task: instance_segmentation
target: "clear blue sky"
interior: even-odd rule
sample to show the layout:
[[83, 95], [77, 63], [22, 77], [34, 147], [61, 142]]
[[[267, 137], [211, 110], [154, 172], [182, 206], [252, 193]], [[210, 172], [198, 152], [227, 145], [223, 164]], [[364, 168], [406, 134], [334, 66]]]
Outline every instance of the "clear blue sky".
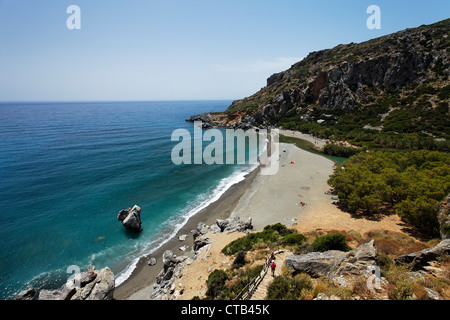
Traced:
[[[43, 0], [0, 0], [0, 101], [60, 100], [169, 100], [192, 99], [236, 99], [251, 95], [265, 85], [267, 76], [288, 68], [311, 52], [332, 47], [341, 43], [360, 42], [407, 28], [436, 22], [450, 17], [450, 0], [411, 1], [375, 0], [326, 0], [322, 1], [282, 0]], [[66, 25], [68, 5], [77, 4], [81, 10], [81, 30], [69, 30]], [[378, 5], [381, 10], [381, 30], [368, 30], [366, 21], [370, 15], [365, 12], [369, 5]]]

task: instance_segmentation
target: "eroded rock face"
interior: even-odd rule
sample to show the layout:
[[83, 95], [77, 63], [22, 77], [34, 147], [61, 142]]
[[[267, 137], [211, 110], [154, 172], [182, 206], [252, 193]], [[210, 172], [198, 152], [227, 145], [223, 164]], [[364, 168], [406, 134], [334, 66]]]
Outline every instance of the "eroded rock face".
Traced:
[[140, 218], [141, 209], [139, 206], [135, 205], [134, 204], [133, 208], [129, 208], [125, 210], [121, 210], [118, 215], [117, 219], [122, 222], [123, 226], [129, 230], [135, 232], [140, 232], [143, 230], [142, 225], [141, 216]]

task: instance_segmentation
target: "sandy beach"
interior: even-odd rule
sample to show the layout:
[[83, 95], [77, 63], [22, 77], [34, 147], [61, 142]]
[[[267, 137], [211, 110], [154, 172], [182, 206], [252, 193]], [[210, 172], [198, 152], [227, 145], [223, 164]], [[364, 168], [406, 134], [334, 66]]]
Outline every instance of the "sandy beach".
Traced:
[[[175, 254], [191, 256], [193, 239], [191, 232], [200, 221], [212, 226], [216, 219], [224, 219], [230, 217], [240, 217], [242, 222], [251, 217], [255, 231], [263, 229], [266, 225], [280, 222], [301, 232], [307, 232], [319, 229], [354, 230], [361, 232], [378, 229], [401, 231], [400, 221], [395, 218], [384, 218], [380, 221], [371, 221], [364, 219], [357, 219], [342, 211], [332, 204], [331, 196], [323, 193], [330, 189], [327, 181], [333, 170], [334, 163], [325, 157], [302, 150], [291, 144], [280, 143], [279, 171], [274, 175], [261, 175], [259, 169], [254, 170], [244, 180], [233, 186], [218, 200], [190, 219], [177, 235], [150, 256], [142, 258], [130, 278], [115, 289], [114, 299], [150, 299], [152, 285], [163, 266], [161, 261], [162, 254], [167, 250], [172, 250]], [[195, 260], [184, 269], [182, 279], [177, 281], [177, 286], [185, 288], [184, 293], [177, 299], [190, 299], [205, 292], [207, 275], [216, 268], [226, 269], [233, 261], [219, 252], [225, 245], [244, 234], [238, 232], [230, 233], [208, 234], [212, 242], [207, 258]], [[156, 257], [158, 262], [155, 266], [148, 266], [147, 261], [152, 257]], [[183, 242], [178, 241], [178, 235], [187, 234], [188, 238]], [[185, 252], [178, 250], [181, 245], [188, 245], [189, 249]]]
[[280, 134], [285, 136], [290, 137], [296, 138], [308, 141], [315, 145], [318, 149], [322, 149], [326, 144], [327, 143], [323, 140], [312, 136], [312, 135], [299, 132], [299, 131], [288, 130], [284, 129], [280, 129], [279, 132]]

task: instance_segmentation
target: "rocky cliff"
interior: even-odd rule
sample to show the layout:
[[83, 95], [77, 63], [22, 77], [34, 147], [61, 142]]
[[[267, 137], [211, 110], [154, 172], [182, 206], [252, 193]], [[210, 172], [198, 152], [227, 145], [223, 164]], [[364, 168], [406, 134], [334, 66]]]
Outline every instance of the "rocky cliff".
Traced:
[[353, 43], [311, 53], [286, 71], [274, 74], [267, 79], [267, 86], [250, 97], [234, 101], [224, 114], [215, 116], [221, 119], [208, 122], [212, 125], [222, 125], [230, 127], [261, 126], [274, 125], [297, 130], [300, 124], [313, 123], [344, 130], [359, 129], [401, 133], [419, 132], [436, 139], [445, 140], [450, 138], [448, 100], [450, 92], [449, 70], [450, 18], [437, 23], [406, 30], [357, 44]]

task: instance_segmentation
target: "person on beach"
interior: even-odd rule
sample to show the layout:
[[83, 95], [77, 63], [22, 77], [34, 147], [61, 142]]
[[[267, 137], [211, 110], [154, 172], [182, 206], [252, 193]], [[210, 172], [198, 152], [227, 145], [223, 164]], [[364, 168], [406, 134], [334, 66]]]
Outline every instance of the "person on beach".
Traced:
[[272, 260], [271, 266], [272, 274], [273, 278], [275, 275], [275, 271], [276, 267], [275, 260]]

